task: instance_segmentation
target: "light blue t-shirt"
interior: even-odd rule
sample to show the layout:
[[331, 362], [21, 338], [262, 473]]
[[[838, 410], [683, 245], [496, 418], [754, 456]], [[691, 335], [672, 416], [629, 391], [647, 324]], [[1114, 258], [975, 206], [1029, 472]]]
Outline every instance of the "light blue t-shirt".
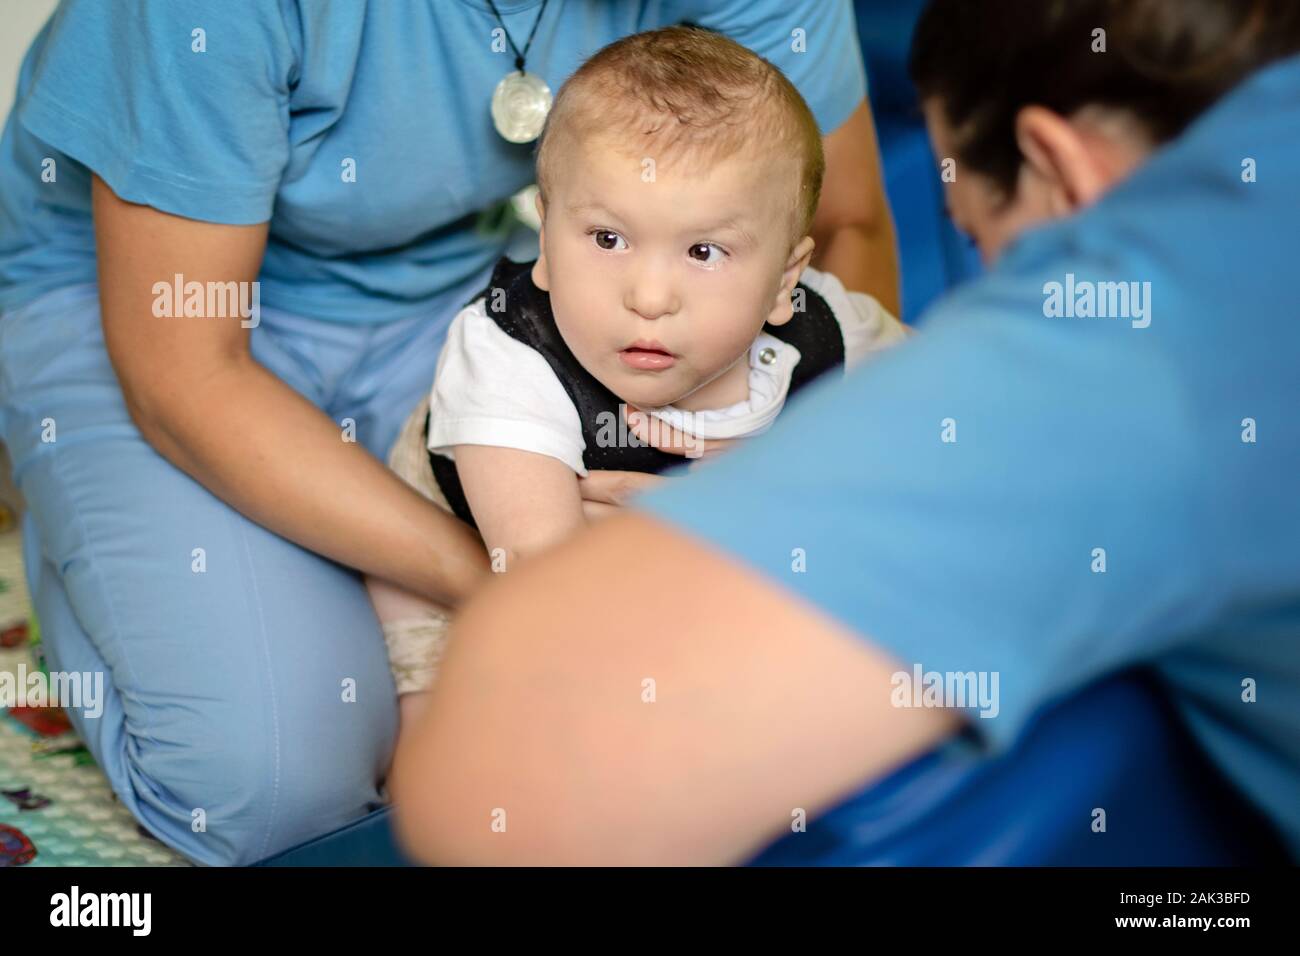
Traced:
[[[533, 144], [511, 145], [494, 130], [489, 108], [495, 84], [514, 67], [514, 53], [493, 51], [497, 21], [484, 0], [64, 0], [23, 62], [15, 105], [0, 148], [0, 313], [51, 289], [96, 278], [87, 168], [127, 200], [200, 221], [241, 224], [270, 221], [270, 240], [260, 277], [263, 304], [315, 318], [366, 324], [413, 316], [448, 298], [455, 304], [476, 290], [510, 241], [510, 230], [483, 213], [533, 181]], [[555, 90], [591, 54], [622, 35], [685, 21], [718, 30], [771, 60], [799, 87], [825, 133], [840, 126], [866, 95], [863, 69], [850, 0], [549, 0], [499, 0], [505, 26], [521, 50], [542, 11], [526, 66]]]
[[1296, 295], [1297, 214], [1300, 209], [1300, 58], [1259, 72], [1089, 211], [1025, 234], [992, 271], [933, 307], [914, 339], [840, 382], [816, 384], [795, 401], [768, 435], [643, 498], [639, 506], [730, 552], [892, 654], [906, 672], [998, 672], [1000, 713], [987, 719], [971, 708], [969, 724], [993, 751], [1012, 743], [1035, 710], [1112, 670], [1150, 664], [1198, 741], [1236, 786], [1278, 824], [1300, 857], [1300, 296]]

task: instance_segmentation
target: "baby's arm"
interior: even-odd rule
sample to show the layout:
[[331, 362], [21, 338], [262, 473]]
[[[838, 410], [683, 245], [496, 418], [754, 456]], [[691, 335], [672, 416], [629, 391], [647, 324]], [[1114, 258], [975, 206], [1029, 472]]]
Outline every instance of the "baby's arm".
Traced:
[[[509, 448], [480, 445], [458, 445], [453, 447], [458, 473], [469, 504], [489, 552], [500, 547], [504, 553], [504, 563], [492, 554], [493, 569], [509, 570], [518, 558], [530, 556], [557, 542], [585, 523], [577, 476], [570, 467], [550, 456]], [[398, 689], [402, 732], [415, 720], [427, 701], [426, 691], [432, 682], [444, 645], [445, 632], [450, 622], [450, 612], [432, 602], [380, 580], [369, 578], [365, 582], [383, 628]]]
[[469, 505], [496, 570], [500, 568], [499, 558], [504, 555], [504, 567], [508, 570], [518, 558], [528, 557], [562, 540], [586, 523], [577, 476], [570, 466], [551, 456], [512, 448], [483, 445], [456, 445], [454, 451], [458, 473]]

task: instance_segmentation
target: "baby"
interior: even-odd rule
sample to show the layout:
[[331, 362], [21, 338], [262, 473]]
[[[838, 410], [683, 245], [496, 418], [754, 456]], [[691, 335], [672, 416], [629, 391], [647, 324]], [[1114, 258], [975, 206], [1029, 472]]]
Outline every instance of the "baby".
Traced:
[[[479, 529], [497, 572], [557, 542], [585, 523], [578, 480], [592, 468], [659, 472], [683, 460], [638, 441], [623, 419], [629, 405], [679, 432], [689, 455], [703, 440], [753, 437], [770, 427], [790, 394], [823, 373], [838, 373], [904, 336], [904, 328], [871, 297], [846, 290], [834, 276], [807, 267], [815, 244], [808, 234], [818, 202], [824, 165], [818, 125], [795, 87], [770, 63], [728, 38], [696, 28], [674, 27], [622, 38], [595, 54], [561, 87], [537, 150], [539, 259], [527, 265], [501, 259], [487, 288], [454, 317], [429, 396], [412, 414], [390, 455], [389, 466], [425, 495]], [[448, 620], [448, 611], [376, 580], [370, 589], [388, 644], [405, 723], [433, 679]]]

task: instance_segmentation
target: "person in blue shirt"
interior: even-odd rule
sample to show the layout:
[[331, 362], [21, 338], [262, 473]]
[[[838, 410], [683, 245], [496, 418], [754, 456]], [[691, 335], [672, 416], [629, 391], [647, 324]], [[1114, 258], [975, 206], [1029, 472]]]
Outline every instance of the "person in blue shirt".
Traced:
[[989, 259], [991, 270], [933, 307], [910, 342], [842, 381], [815, 385], [767, 435], [676, 477], [546, 556], [491, 583], [462, 609], [424, 716], [398, 749], [392, 784], [401, 839], [421, 859], [443, 863], [732, 863], [746, 860], [789, 829], [797, 809], [814, 816], [959, 733], [995, 756], [1010, 749], [1035, 712], [1107, 674], [1140, 665], [1152, 669], [1195, 739], [1238, 792], [1272, 821], [1293, 857], [1300, 854], [1300, 333], [1294, 294], [1296, 215], [1300, 199], [1300, 8], [1278, 0], [1082, 0], [1069, 4], [932, 0], [915, 34], [912, 65], [954, 217]]
[[[897, 273], [852, 10], [847, 0], [658, 0], [650, 3], [526, 0], [227, 0], [65, 0], [37, 37], [22, 65], [15, 106], [0, 141], [0, 427], [29, 509], [24, 526], [25, 565], [51, 669], [105, 674], [104, 715], [71, 717], [124, 804], [154, 834], [200, 863], [250, 863], [345, 823], [380, 803], [398, 716], [384, 645], [357, 569], [452, 606], [490, 572], [485, 551], [471, 530], [422, 498], [380, 464], [404, 417], [429, 387], [446, 327], [504, 254], [534, 259], [537, 235], [501, 210], [533, 178], [531, 131], [546, 99], [590, 53], [626, 34], [685, 21], [724, 33], [780, 66], [808, 101], [824, 137], [827, 173], [813, 232], [820, 267], [897, 311]], [[583, 479], [583, 495], [597, 511], [637, 479], [612, 472]]]

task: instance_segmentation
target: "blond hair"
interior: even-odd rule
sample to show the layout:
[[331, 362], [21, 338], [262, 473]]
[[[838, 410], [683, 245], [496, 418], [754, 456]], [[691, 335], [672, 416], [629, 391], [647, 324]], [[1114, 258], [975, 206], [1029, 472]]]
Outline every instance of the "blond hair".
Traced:
[[797, 158], [800, 169], [797, 190], [791, 197], [792, 245], [809, 232], [818, 203], [825, 167], [820, 129], [802, 96], [782, 72], [765, 59], [727, 37], [698, 27], [675, 26], [623, 37], [595, 53], [564, 84], [556, 98], [537, 147], [537, 178], [544, 204], [555, 180], [563, 143], [579, 143], [596, 134], [636, 137], [659, 158], [690, 159], [706, 164], [723, 160], [756, 143], [777, 154]]

